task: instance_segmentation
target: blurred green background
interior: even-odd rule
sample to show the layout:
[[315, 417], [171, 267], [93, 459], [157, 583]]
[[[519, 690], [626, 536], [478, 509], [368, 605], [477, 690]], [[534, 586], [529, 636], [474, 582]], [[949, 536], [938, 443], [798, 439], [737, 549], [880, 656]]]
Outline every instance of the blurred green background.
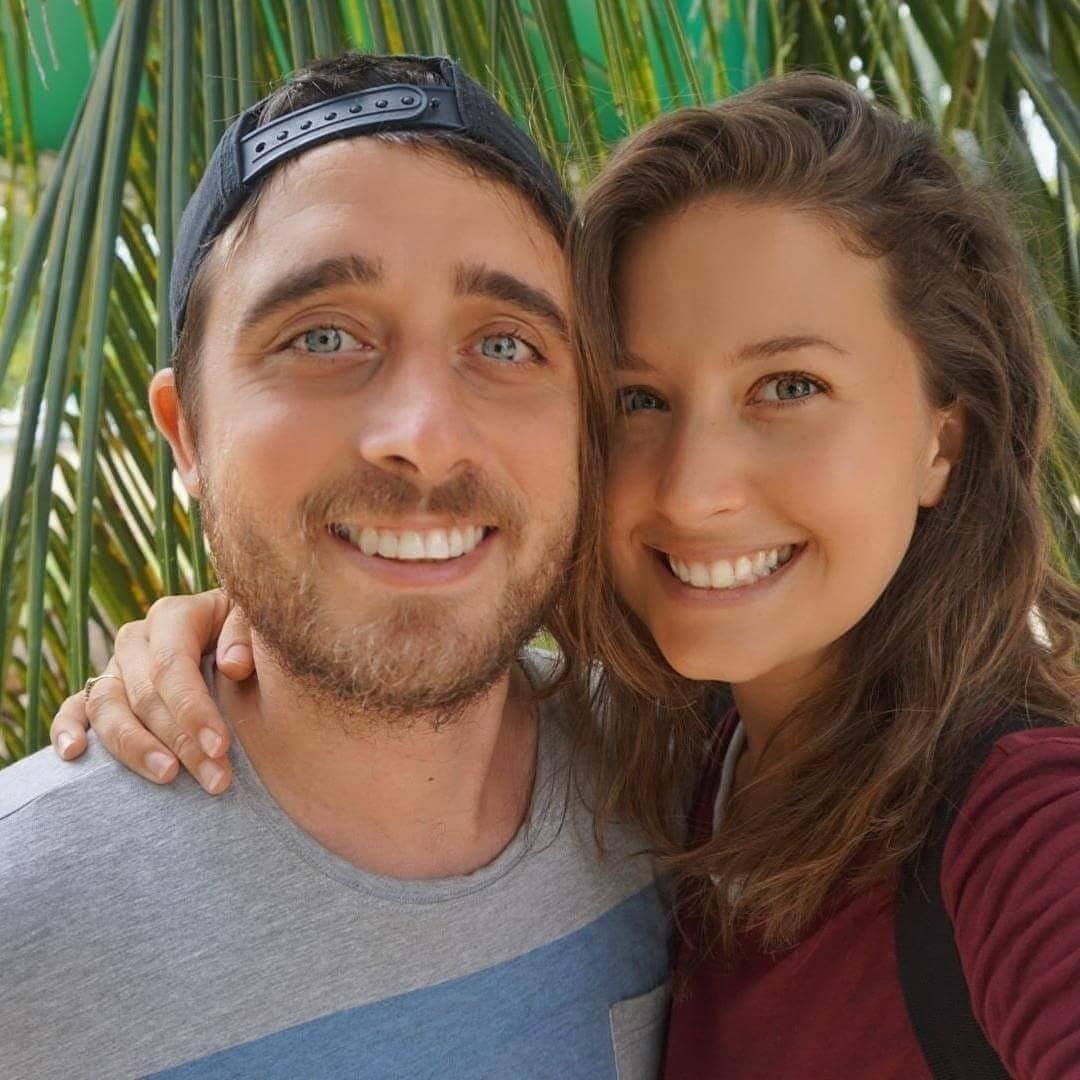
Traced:
[[965, 167], [1007, 189], [1029, 248], [1032, 285], [1058, 377], [1057, 401], [1063, 423], [1048, 474], [1046, 506], [1057, 540], [1056, 557], [1075, 579], [1080, 573], [1080, 390], [1076, 345], [1080, 324], [1080, 268], [1076, 182], [1080, 165], [1080, 0], [522, 0], [0, 0], [0, 764], [42, 746], [55, 707], [100, 664], [116, 626], [140, 615], [158, 594], [205, 587], [210, 578], [197, 513], [176, 489], [167, 447], [153, 433], [145, 398], [148, 377], [168, 360], [167, 284], [174, 229], [207, 154], [229, 119], [303, 62], [349, 47], [380, 52], [450, 53], [501, 96], [575, 188], [585, 185], [619, 139], [668, 109], [719, 99], [758, 80], [801, 67], [830, 71], [902, 112], [932, 124]]

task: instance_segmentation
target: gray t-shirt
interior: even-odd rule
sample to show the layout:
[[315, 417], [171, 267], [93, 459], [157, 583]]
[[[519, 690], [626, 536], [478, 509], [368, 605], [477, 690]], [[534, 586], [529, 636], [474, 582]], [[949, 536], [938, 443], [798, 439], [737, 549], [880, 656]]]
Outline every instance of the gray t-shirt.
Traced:
[[301, 1078], [479, 1077], [644, 1078], [656, 1076], [667, 1009], [669, 914], [638, 836], [613, 829], [606, 859], [598, 858], [587, 809], [567, 791], [565, 726], [556, 698], [542, 702], [536, 779], [530, 811], [518, 835], [493, 863], [468, 876], [434, 881], [403, 881], [371, 875], [324, 849], [283, 814], [234, 740], [235, 784], [225, 795], [209, 798], [186, 776], [168, 788], [153, 786], [114, 762], [94, 741], [84, 758], [68, 764], [46, 750], [0, 772], [0, 1067], [5, 1077], [38, 1080], [127, 1076]]

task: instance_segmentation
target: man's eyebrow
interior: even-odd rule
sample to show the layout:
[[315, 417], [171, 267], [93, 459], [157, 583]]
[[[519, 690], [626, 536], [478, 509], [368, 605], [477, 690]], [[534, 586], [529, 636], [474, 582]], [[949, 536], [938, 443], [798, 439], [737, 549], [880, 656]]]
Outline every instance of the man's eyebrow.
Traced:
[[267, 287], [252, 303], [241, 320], [241, 329], [248, 329], [283, 307], [296, 303], [315, 293], [334, 286], [351, 284], [374, 285], [381, 279], [382, 271], [378, 261], [357, 254], [326, 259], [290, 272]]
[[549, 293], [509, 273], [478, 264], [468, 264], [458, 266], [455, 276], [455, 293], [460, 296], [479, 296], [510, 303], [544, 321], [565, 342], [569, 342], [569, 328], [567, 318], [558, 304]]

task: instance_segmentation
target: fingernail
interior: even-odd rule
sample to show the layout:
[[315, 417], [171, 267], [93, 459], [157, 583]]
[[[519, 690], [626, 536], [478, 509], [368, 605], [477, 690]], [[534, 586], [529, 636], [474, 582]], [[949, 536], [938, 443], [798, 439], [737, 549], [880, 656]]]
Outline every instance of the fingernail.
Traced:
[[224, 748], [224, 743], [220, 735], [211, 729], [205, 728], [199, 731], [198, 736], [199, 743], [205, 753], [211, 757], [219, 757]]
[[61, 733], [58, 737], [57, 742], [58, 750], [61, 757], [66, 758], [68, 751], [74, 743], [73, 737], [69, 734], [65, 733]]
[[249, 663], [251, 659], [251, 652], [249, 647], [238, 644], [233, 644], [226, 652], [224, 660], [232, 663], [241, 664]]
[[210, 794], [215, 794], [224, 788], [225, 774], [223, 769], [214, 762], [208, 761], [202, 763], [197, 770], [197, 775], [200, 783]]
[[163, 781], [173, 766], [174, 760], [170, 755], [160, 751], [151, 751], [146, 758], [146, 765], [151, 774], [158, 779]]

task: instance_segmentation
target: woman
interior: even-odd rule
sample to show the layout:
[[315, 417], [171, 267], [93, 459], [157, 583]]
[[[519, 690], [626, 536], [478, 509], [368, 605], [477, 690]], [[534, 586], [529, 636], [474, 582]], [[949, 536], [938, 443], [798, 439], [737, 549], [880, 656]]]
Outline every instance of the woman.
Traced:
[[[1077, 589], [1052, 567], [1039, 498], [1050, 411], [1048, 370], [1022, 284], [1024, 264], [995, 199], [965, 184], [925, 131], [869, 104], [842, 81], [802, 75], [760, 86], [714, 108], [665, 116], [625, 144], [582, 205], [572, 251], [584, 360], [611, 383], [607, 526], [576, 562], [572, 622], [604, 667], [605, 723], [581, 729], [600, 771], [598, 822], [631, 818], [680, 877], [681, 988], [668, 1041], [669, 1077], [963, 1076], [968, 1043], [959, 1047], [960, 1072], [931, 1072], [933, 1053], [894, 942], [919, 852], [938, 851], [946, 933], [958, 959], [978, 1055], [1020, 1077], [1080, 1077], [1080, 734], [1077, 728]], [[934, 833], [944, 793], [972, 773], [957, 822], [944, 839]], [[683, 806], [689, 776], [699, 777], [688, 837]]]
[[[927, 1076], [902, 995], [894, 942], [898, 876], [925, 841], [942, 792], [990, 722], [1018, 713], [1031, 729], [1003, 736], [970, 787], [939, 876], [976, 1020], [1010, 1073], [1027, 1077], [1080, 1075], [1080, 835], [1069, 817], [1080, 811], [1080, 736], [1076, 724], [1078, 592], [1050, 568], [1037, 490], [1048, 417], [1046, 365], [1022, 288], [1023, 267], [994, 200], [964, 185], [928, 135], [829, 79], [801, 78], [762, 87], [724, 106], [665, 117], [626, 145], [590, 194], [574, 253], [583, 339], [602, 357], [619, 357], [615, 379], [623, 416], [613, 440], [607, 558], [616, 591], [589, 594], [609, 681], [611, 751], [602, 755], [610, 808], [644, 823], [683, 874], [686, 995], [672, 1016], [668, 1076]], [[707, 694], [727, 683], [735, 706], [713, 738], [690, 848], [680, 853], [663, 835], [674, 810], [655, 765], [670, 743], [701, 753], [695, 713], [654, 704], [673, 700], [668, 665]], [[648, 660], [635, 621], [655, 641], [663, 662]]]

